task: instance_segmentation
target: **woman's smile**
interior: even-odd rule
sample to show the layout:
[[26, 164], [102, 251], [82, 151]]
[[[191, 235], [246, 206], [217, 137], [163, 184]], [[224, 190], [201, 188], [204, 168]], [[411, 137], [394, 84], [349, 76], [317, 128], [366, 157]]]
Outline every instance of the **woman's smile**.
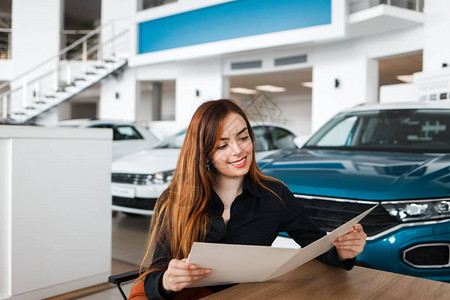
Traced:
[[247, 156], [243, 157], [242, 159], [232, 162], [228, 163], [235, 167], [237, 168], [241, 168], [245, 166], [247, 162]]

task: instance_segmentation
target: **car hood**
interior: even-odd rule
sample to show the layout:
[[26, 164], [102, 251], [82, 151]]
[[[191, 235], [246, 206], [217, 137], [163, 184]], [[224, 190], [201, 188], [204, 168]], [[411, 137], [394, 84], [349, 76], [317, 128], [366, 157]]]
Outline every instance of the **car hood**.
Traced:
[[131, 155], [126, 156], [117, 160], [112, 163], [112, 173], [149, 174], [162, 171], [174, 170], [180, 153], [180, 149], [175, 149], [163, 148], [161, 149], [152, 149], [141, 151]]
[[259, 164], [264, 174], [280, 179], [288, 185], [292, 192], [300, 194], [345, 198], [373, 200], [413, 199], [449, 197], [450, 189], [450, 154], [429, 154], [355, 151], [317, 150], [300, 149], [296, 151], [282, 151], [262, 160]]

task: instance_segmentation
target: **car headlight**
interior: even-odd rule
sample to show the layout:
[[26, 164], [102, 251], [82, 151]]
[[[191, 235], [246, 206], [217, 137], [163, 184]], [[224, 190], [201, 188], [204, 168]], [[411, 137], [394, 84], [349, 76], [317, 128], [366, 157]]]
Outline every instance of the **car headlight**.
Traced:
[[171, 181], [172, 181], [173, 177], [174, 170], [169, 170], [171, 171], [160, 172], [154, 173], [156, 174], [151, 174], [147, 175], [147, 177], [145, 181], [145, 184], [149, 185], [152, 184], [160, 184], [167, 183]]
[[391, 216], [396, 217], [399, 221], [403, 222], [414, 221], [422, 221], [442, 219], [450, 217], [450, 199], [441, 199], [439, 200], [405, 201], [401, 201], [383, 202], [382, 205], [389, 213]]

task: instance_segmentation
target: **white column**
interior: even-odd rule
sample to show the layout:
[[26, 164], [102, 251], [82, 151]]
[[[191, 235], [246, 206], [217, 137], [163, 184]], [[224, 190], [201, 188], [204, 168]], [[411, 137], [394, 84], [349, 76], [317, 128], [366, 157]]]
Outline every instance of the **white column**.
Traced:
[[100, 91], [99, 116], [100, 119], [116, 119], [132, 121], [136, 120], [136, 113], [137, 85], [135, 69], [126, 69], [124, 72], [117, 76], [111, 76], [106, 80], [102, 81]]
[[324, 45], [315, 48], [314, 53], [313, 78], [312, 105], [312, 131], [316, 130], [338, 112], [346, 108], [348, 108], [360, 103], [371, 102], [377, 102], [378, 76], [378, 63], [374, 60], [370, 60], [367, 56], [366, 43], [363, 39], [358, 41]]
[[[102, 30], [101, 35], [101, 39], [103, 43], [111, 38], [127, 29], [131, 29], [131, 19], [137, 11], [137, 1], [109, 0], [102, 0], [101, 11], [101, 22], [102, 26], [106, 26]], [[117, 56], [128, 56], [131, 46], [129, 35], [123, 36], [112, 42], [105, 44], [102, 50], [102, 54], [104, 58], [109, 58], [113, 53]]]
[[13, 76], [15, 77], [28, 70], [34, 66], [51, 57], [57, 55], [60, 49], [61, 9], [61, 0], [19, 1], [16, 0], [12, 2], [12, 46], [13, 70]]
[[176, 105], [175, 116], [177, 123], [187, 125], [196, 109], [202, 102], [209, 100], [216, 100], [228, 95], [228, 91], [223, 91], [223, 88], [227, 86], [227, 85], [223, 80], [220, 58], [208, 58], [210, 59], [197, 60], [182, 62], [178, 63], [178, 73], [176, 81]]
[[450, 35], [450, 1], [446, 0], [426, 0], [424, 8], [425, 18], [423, 40], [424, 38], [423, 61], [423, 71], [424, 73], [437, 71], [443, 68], [443, 64], [447, 64], [447, 68], [450, 68], [450, 39], [448, 38]]

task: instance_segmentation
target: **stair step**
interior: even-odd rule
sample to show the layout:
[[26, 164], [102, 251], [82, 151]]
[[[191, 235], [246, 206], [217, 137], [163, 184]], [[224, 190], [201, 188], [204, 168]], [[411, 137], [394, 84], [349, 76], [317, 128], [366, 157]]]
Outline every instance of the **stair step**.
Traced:
[[32, 106], [28, 106], [24, 109], [29, 110], [36, 110], [36, 108]]
[[106, 67], [102, 65], [97, 65], [93, 67], [96, 69], [106, 69]]
[[103, 61], [106, 63], [115, 63], [116, 61], [112, 59], [104, 59]]
[[45, 95], [45, 98], [54, 99], [57, 97], [54, 95]]
[[33, 102], [36, 104], [45, 104], [48, 103], [42, 100], [37, 100]]
[[86, 81], [86, 79], [81, 77], [78, 77], [74, 78], [74, 81]]
[[85, 72], [86, 75], [97, 75], [97, 73], [90, 71]]

